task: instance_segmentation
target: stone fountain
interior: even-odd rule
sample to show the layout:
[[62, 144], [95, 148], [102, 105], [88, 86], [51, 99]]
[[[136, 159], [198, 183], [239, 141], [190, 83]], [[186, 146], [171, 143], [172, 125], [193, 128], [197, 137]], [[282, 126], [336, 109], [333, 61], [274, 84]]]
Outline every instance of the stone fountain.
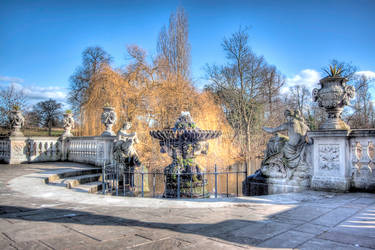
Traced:
[[198, 165], [195, 161], [196, 156], [203, 154], [207, 154], [208, 146], [207, 140], [216, 138], [221, 136], [221, 131], [203, 130], [198, 128], [192, 119], [189, 112], [182, 112], [180, 116], [177, 120], [173, 128], [161, 130], [151, 131], [150, 134], [153, 138], [160, 140], [161, 153], [167, 153], [172, 159], [172, 163], [165, 168], [164, 173], [166, 177], [166, 185], [164, 195], [167, 198], [174, 198], [178, 196], [177, 191], [179, 183], [180, 185], [180, 197], [187, 197], [200, 198], [209, 197], [206, 188], [207, 183], [202, 174], [204, 169]]

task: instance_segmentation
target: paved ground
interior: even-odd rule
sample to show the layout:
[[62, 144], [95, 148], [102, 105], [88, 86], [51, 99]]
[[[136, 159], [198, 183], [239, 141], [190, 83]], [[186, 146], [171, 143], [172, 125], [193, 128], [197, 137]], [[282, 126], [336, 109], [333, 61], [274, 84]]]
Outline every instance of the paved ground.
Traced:
[[355, 193], [340, 194], [317, 192], [306, 192], [298, 194], [273, 195], [254, 198], [235, 199], [205, 202], [173, 201], [146, 199], [115, 198], [79, 193], [47, 185], [41, 183], [43, 172], [47, 171], [51, 172], [51, 168], [68, 168], [73, 164], [52, 164], [19, 165], [15, 166], [0, 165], [0, 249], [122, 249], [126, 248], [139, 249], [217, 249], [270, 248], [325, 249], [375, 249], [375, 194]]

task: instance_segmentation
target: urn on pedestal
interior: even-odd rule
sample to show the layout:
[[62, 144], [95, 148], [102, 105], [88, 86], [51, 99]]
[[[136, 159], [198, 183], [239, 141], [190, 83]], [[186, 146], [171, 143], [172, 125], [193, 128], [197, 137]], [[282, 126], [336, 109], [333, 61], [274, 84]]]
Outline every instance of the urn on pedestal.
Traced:
[[355, 97], [355, 91], [354, 87], [346, 84], [348, 79], [340, 75], [341, 69], [336, 69], [336, 65], [335, 68], [331, 67], [331, 71], [330, 75], [320, 80], [321, 89], [314, 89], [312, 93], [313, 99], [314, 101], [318, 102], [319, 106], [325, 109], [327, 113], [327, 118], [321, 125], [318, 129], [325, 130], [349, 130], [350, 128], [341, 118], [341, 114], [345, 106], [349, 104], [350, 100]]
[[10, 136], [15, 136], [22, 137], [23, 135], [23, 133], [21, 131], [22, 126], [24, 125], [24, 121], [25, 121], [24, 117], [19, 109], [18, 105], [17, 107], [16, 105], [10, 113], [9, 118], [11, 126], [11, 131]]
[[114, 110], [114, 107], [108, 106], [110, 105], [105, 105], [103, 108], [103, 112], [101, 116], [101, 120], [103, 124], [104, 124], [106, 129], [105, 130], [101, 135], [102, 136], [115, 136], [115, 134], [112, 130], [112, 128], [115, 123], [117, 119], [116, 114]]

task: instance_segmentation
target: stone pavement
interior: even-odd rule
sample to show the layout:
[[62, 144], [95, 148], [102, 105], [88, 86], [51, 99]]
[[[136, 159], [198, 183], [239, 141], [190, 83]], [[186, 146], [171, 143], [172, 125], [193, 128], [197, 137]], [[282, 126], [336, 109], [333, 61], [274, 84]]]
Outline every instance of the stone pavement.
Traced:
[[176, 249], [203, 249], [284, 248], [309, 249], [375, 249], [375, 194], [357, 193], [337, 194], [311, 191], [295, 194], [286, 194], [213, 201], [168, 201], [160, 199], [136, 199], [79, 193], [59, 187], [42, 184], [43, 172], [64, 168], [77, 167], [75, 163], [46, 163], [25, 165], [0, 165], [0, 249]]

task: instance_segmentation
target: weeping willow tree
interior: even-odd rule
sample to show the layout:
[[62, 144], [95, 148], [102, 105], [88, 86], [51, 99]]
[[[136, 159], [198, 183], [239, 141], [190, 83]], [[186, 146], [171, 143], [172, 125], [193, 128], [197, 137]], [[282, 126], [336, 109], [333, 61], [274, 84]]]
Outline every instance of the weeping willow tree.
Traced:
[[210, 141], [210, 149], [207, 156], [197, 160], [204, 167], [212, 167], [216, 162], [223, 168], [236, 162], [239, 154], [236, 145], [233, 145], [233, 131], [229, 125], [222, 110], [215, 101], [213, 95], [207, 92], [200, 92], [196, 90], [190, 80], [190, 46], [188, 42], [188, 25], [186, 15], [182, 9], [178, 9], [176, 13], [171, 15], [169, 26], [161, 30], [158, 43], [158, 54], [152, 62], [147, 61], [146, 52], [137, 46], [128, 46], [127, 51], [131, 61], [124, 69], [113, 69], [109, 64], [111, 60], [102, 60], [99, 69], [91, 72], [90, 78], [87, 79], [80, 108], [82, 120], [81, 125], [81, 135], [100, 135], [104, 128], [100, 121], [103, 105], [107, 103], [114, 107], [117, 114], [118, 120], [113, 128], [116, 132], [124, 121], [132, 121], [132, 130], [137, 132], [140, 143], [135, 146], [142, 162], [154, 168], [162, 168], [170, 163], [170, 158], [165, 154], [159, 153], [160, 147], [158, 141], [152, 139], [149, 133], [150, 131], [173, 127], [174, 123], [182, 111], [189, 111], [197, 124], [202, 129], [222, 130], [223, 135], [220, 139]]
[[159, 153], [160, 146], [158, 140], [153, 140], [149, 134], [151, 130], [173, 127], [175, 121], [182, 111], [189, 111], [199, 127], [205, 129], [221, 130], [223, 134], [222, 138], [210, 141], [210, 149], [208, 155], [197, 160], [203, 167], [213, 167], [216, 162], [222, 168], [232, 164], [238, 160], [238, 152], [232, 143], [233, 132], [219, 106], [215, 103], [214, 98], [210, 93], [197, 91], [190, 82], [181, 80], [177, 83], [174, 76], [166, 77], [159, 64], [147, 64], [145, 59], [146, 55], [139, 47], [128, 47], [128, 53], [134, 59], [124, 70], [115, 70], [107, 64], [103, 64], [99, 71], [92, 78], [86, 93], [86, 101], [81, 107], [83, 120], [82, 125], [82, 134], [86, 136], [100, 135], [105, 128], [101, 123], [100, 118], [104, 104], [108, 103], [115, 108], [118, 120], [113, 128], [116, 132], [125, 121], [131, 121], [133, 125], [132, 130], [137, 132], [140, 143], [136, 147], [142, 162], [146, 165], [150, 165], [154, 168], [161, 168], [169, 164], [170, 159], [167, 155]]

